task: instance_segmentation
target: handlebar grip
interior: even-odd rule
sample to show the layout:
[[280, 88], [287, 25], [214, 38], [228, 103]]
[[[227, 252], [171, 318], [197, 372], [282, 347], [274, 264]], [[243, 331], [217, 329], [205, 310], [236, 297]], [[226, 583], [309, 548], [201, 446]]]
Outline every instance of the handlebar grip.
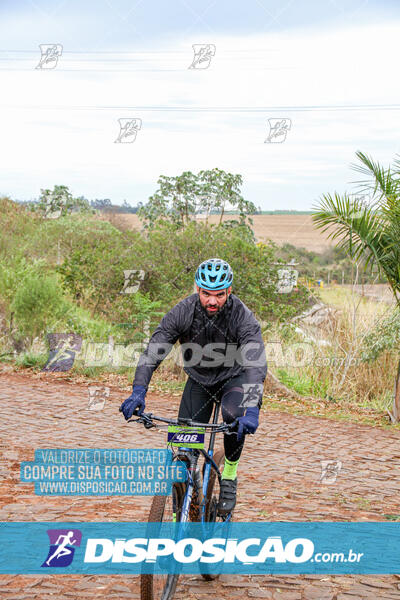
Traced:
[[190, 418], [186, 417], [178, 417], [177, 420], [178, 423], [184, 425], [191, 425], [193, 422], [194, 421]]

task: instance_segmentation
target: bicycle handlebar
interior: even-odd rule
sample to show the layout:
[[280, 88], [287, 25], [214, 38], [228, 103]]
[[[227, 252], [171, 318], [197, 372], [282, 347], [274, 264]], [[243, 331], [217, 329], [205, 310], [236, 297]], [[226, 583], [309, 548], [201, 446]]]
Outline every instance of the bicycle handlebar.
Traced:
[[143, 413], [135, 419], [131, 418], [127, 422], [138, 422], [143, 424], [147, 428], [151, 428], [156, 426], [152, 421], [158, 421], [172, 425], [179, 426], [202, 427], [215, 432], [230, 432], [237, 423], [237, 419], [230, 424], [226, 423], [215, 424], [213, 423], [202, 423], [194, 421], [188, 418], [179, 418], [176, 420], [159, 417], [150, 413]]

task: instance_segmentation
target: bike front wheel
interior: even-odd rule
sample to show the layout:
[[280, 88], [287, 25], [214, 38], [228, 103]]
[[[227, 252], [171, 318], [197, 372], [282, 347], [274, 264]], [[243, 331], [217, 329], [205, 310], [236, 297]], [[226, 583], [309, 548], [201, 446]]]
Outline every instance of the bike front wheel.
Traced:
[[[172, 494], [168, 496], [154, 496], [148, 518], [148, 523], [161, 522], [171, 522], [180, 521], [182, 505], [186, 487], [186, 483], [175, 483], [172, 488]], [[175, 593], [179, 577], [179, 574], [142, 574], [140, 580], [141, 600], [171, 600]]]
[[[217, 519], [217, 506], [219, 498], [219, 493], [220, 489], [219, 482], [216, 471], [211, 469], [205, 501], [205, 521], [210, 522], [215, 522]], [[225, 456], [224, 450], [220, 449], [215, 452], [214, 458], [213, 456], [214, 461], [220, 470], [223, 465]], [[210, 567], [210, 573], [202, 572], [201, 575], [205, 580], [210, 581], [217, 579], [220, 575], [217, 573], [211, 573], [212, 569]], [[205, 569], [205, 565], [203, 565], [203, 569]]]

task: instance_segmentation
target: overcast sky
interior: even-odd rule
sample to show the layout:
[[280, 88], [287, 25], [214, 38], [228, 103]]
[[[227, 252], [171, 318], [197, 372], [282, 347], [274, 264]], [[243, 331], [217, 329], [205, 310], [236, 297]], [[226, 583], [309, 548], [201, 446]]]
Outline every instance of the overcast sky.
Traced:
[[[109, 198], [115, 203], [126, 200], [133, 205], [145, 201], [156, 189], [158, 176], [217, 167], [244, 176], [244, 196], [263, 209], [309, 209], [324, 192], [351, 190], [357, 175], [349, 169], [356, 151], [361, 149], [386, 165], [399, 152], [400, 94], [398, 79], [398, 42], [400, 35], [400, 2], [387, 0], [203, 0], [98, 0], [94, 1], [62, 0], [0, 1], [0, 170], [0, 193], [22, 201], [38, 197], [40, 189], [58, 184], [68, 185], [74, 195], [96, 198]], [[37, 68], [41, 56], [39, 44], [61, 44], [63, 49], [55, 68]], [[206, 69], [189, 68], [194, 57], [193, 44], [215, 45], [215, 53]], [[141, 126], [133, 143], [115, 143], [120, 133], [119, 119], [141, 119]], [[265, 142], [270, 132], [269, 119], [278, 119], [291, 126], [284, 141]]]

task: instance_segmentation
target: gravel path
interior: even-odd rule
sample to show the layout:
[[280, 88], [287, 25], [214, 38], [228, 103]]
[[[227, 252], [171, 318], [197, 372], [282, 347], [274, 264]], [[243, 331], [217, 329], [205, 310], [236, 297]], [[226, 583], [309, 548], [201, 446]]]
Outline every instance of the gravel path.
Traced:
[[[336, 521], [385, 521], [385, 515], [400, 515], [400, 438], [397, 432], [315, 418], [263, 412], [262, 421], [256, 435], [248, 438], [239, 469], [239, 488], [236, 521], [302, 521], [313, 520]], [[146, 520], [151, 498], [136, 496], [128, 498], [39, 497], [33, 494], [33, 484], [19, 484], [19, 465], [21, 460], [33, 460], [35, 448], [108, 447], [165, 447], [165, 433], [154, 433], [125, 423], [117, 408], [125, 395], [113, 387], [103, 411], [88, 411], [88, 385], [53, 379], [52, 375], [0, 374], [0, 439], [1, 443], [0, 482], [0, 521], [115, 521]], [[266, 598], [276, 600], [350, 600], [375, 598], [400, 599], [400, 576], [225, 576], [214, 582], [205, 582], [197, 576], [181, 577], [176, 598], [182, 600], [209, 598]], [[138, 577], [71, 575], [21, 576], [2, 575], [0, 579], [0, 597], [11, 600], [34, 599], [38, 600], [83, 598], [139, 598]], [[175, 416], [180, 398], [148, 393], [147, 407], [154, 412]], [[340, 461], [341, 467], [334, 484], [320, 483], [321, 461]]]

